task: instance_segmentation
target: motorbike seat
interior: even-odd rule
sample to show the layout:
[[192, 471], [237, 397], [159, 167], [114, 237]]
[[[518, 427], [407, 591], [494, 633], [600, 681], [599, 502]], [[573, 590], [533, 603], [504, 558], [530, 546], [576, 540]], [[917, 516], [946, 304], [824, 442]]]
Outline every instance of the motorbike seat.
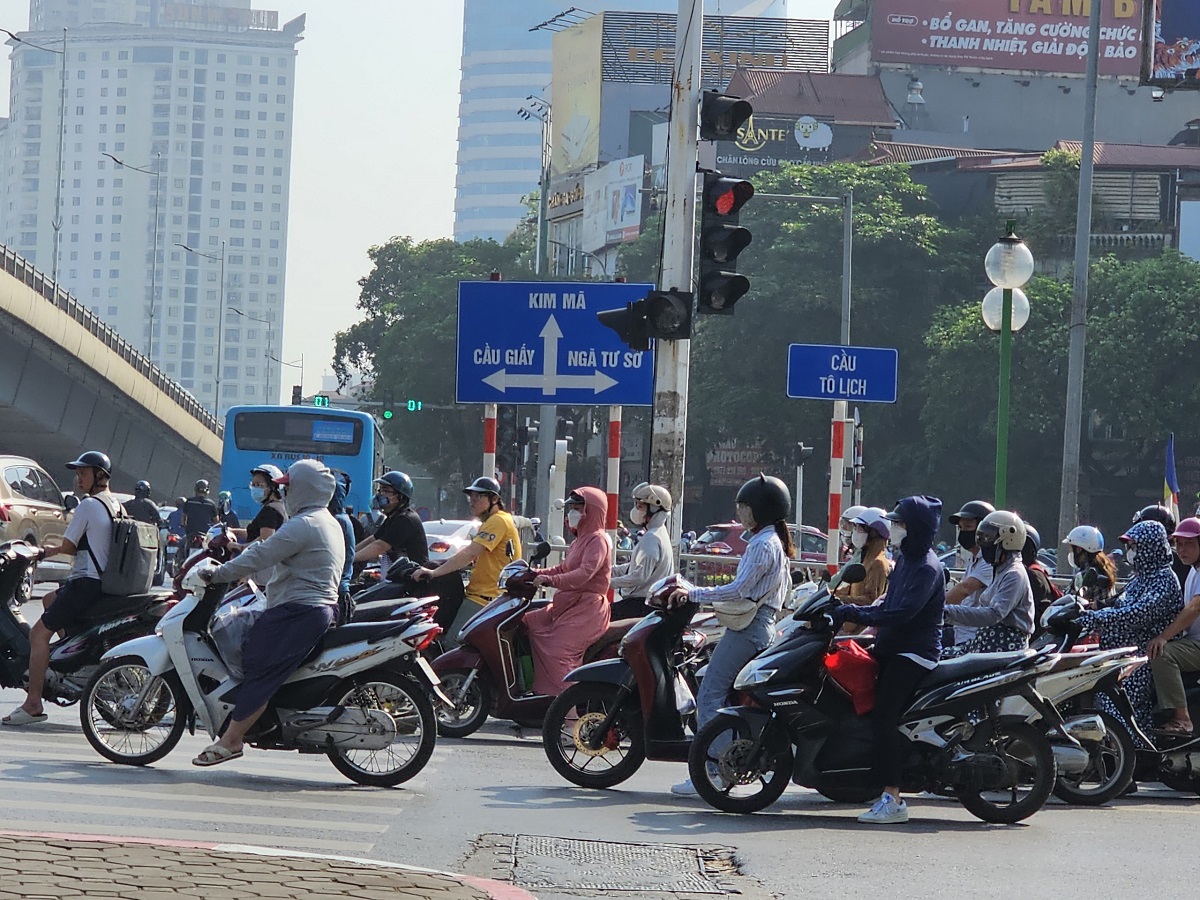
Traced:
[[80, 628], [89, 628], [123, 616], [139, 614], [157, 603], [170, 597], [169, 591], [145, 594], [123, 595], [102, 595], [101, 599], [86, 610], [77, 620]]
[[1018, 651], [997, 653], [970, 653], [958, 658], [942, 661], [927, 675], [920, 685], [920, 689], [926, 690], [952, 682], [1001, 671], [1017, 663], [1032, 659], [1039, 655], [1035, 650]]
[[377, 622], [353, 623], [332, 628], [328, 630], [304, 661], [309, 662], [324, 651], [368, 640], [385, 631], [397, 629], [397, 623], [390, 621]]
[[640, 618], [612, 620], [602, 636], [586, 649], [583, 659], [584, 663], [590, 662], [600, 657], [605, 650], [615, 644], [619, 643], [630, 630], [643, 619]]

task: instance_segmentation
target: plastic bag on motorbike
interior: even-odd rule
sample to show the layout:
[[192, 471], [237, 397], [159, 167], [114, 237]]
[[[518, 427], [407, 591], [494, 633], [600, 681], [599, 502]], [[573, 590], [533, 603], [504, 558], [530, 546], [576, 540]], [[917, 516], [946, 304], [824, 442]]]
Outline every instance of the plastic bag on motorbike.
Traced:
[[680, 715], [687, 716], [696, 710], [696, 702], [690, 687], [682, 673], [677, 672], [674, 679], [674, 688], [676, 708]]
[[243, 647], [253, 625], [267, 608], [265, 597], [249, 596], [242, 602], [232, 602], [220, 607], [211, 621], [209, 630], [221, 658], [224, 662], [232, 677], [239, 681], [243, 679]]
[[825, 667], [834, 681], [850, 695], [856, 714], [861, 716], [867, 714], [874, 708], [878, 673], [878, 663], [868, 651], [855, 641], [839, 641], [825, 657]]

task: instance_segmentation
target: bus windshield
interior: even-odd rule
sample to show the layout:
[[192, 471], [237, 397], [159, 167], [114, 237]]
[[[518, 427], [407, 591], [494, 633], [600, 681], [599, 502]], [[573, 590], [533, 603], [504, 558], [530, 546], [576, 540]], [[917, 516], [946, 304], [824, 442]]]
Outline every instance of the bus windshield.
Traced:
[[362, 451], [363, 433], [363, 421], [324, 414], [319, 415], [270, 411], [266, 412], [241, 412], [234, 415], [233, 432], [235, 445], [238, 451], [282, 452], [316, 457], [328, 455], [356, 456]]

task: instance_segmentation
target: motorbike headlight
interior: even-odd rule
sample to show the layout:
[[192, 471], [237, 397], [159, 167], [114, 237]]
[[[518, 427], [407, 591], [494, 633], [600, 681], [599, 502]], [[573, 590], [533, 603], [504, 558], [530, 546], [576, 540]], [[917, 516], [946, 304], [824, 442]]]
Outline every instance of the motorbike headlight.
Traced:
[[734, 688], [739, 690], [761, 684], [767, 682], [777, 674], [778, 670], [765, 668], [752, 668], [747, 670], [743, 670], [735, 681]]

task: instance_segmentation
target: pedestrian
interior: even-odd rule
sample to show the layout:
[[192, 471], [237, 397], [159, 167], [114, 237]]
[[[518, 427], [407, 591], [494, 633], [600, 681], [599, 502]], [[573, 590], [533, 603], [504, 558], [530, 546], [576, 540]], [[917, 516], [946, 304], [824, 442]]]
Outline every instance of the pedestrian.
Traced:
[[635, 487], [632, 492], [633, 506], [629, 514], [633, 525], [646, 527], [646, 533], [632, 549], [629, 561], [613, 567], [611, 583], [613, 589], [620, 593], [620, 599], [612, 603], [611, 616], [613, 620], [644, 617], [648, 611], [645, 604], [651, 585], [674, 572], [674, 561], [668, 528], [672, 503], [671, 495], [665, 487], [644, 482]]

